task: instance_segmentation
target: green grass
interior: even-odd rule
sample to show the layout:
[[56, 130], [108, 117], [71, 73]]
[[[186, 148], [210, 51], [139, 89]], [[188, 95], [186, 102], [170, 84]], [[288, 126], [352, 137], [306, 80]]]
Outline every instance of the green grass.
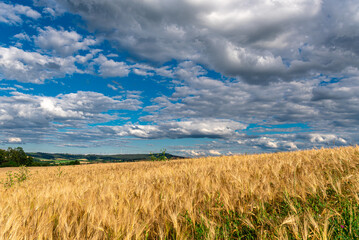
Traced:
[[[306, 200], [289, 196], [285, 193], [282, 199], [277, 199], [270, 202], [262, 202], [254, 208], [251, 214], [243, 214], [233, 211], [226, 211], [221, 208], [222, 203], [218, 198], [213, 207], [215, 209], [219, 206], [221, 210], [204, 213], [205, 218], [215, 220], [216, 224], [215, 229], [215, 239], [278, 239], [281, 235], [280, 229], [284, 229], [287, 239], [303, 239], [306, 237], [299, 234], [300, 231], [294, 231], [295, 227], [301, 228], [305, 227], [295, 224], [307, 222], [308, 233], [307, 238], [321, 238], [321, 236], [325, 236], [324, 231], [328, 232], [332, 239], [359, 239], [359, 207], [355, 199], [348, 198], [343, 195], [336, 194], [334, 190], [328, 188], [326, 197], [321, 194], [312, 195], [308, 195]], [[201, 239], [208, 238], [210, 234], [209, 223], [203, 218], [201, 222], [193, 223], [186, 212], [182, 215], [190, 231], [191, 235], [194, 239]], [[283, 224], [285, 220], [295, 215], [299, 221], [287, 224]], [[309, 217], [309, 215], [313, 218], [312, 223]], [[324, 229], [327, 223], [327, 230]]]

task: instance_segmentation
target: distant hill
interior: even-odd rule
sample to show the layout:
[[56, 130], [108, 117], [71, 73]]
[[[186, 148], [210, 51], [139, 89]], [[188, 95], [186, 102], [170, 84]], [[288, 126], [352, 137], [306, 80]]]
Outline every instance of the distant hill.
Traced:
[[[76, 154], [54, 153], [33, 152], [29, 152], [28, 155], [33, 157], [36, 161], [45, 161], [51, 163], [58, 163], [77, 160], [83, 163], [107, 162], [127, 162], [142, 161], [151, 160], [151, 156], [159, 157], [162, 153], [146, 154], [120, 154], [108, 155], [86, 154]], [[165, 153], [166, 159], [175, 159], [184, 158], [184, 157], [172, 155], [172, 154]]]

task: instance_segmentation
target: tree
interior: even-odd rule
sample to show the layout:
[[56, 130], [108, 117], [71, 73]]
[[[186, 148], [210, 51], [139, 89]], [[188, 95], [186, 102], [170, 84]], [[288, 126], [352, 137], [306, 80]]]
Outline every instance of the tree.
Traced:
[[32, 166], [34, 162], [34, 158], [31, 156], [25, 156], [27, 157], [26, 164], [24, 165], [28, 166]]
[[17, 164], [16, 165], [20, 166], [22, 165], [26, 165], [28, 166], [32, 164], [33, 160], [33, 158], [26, 155], [26, 154], [22, 148], [21, 147], [13, 148], [9, 147], [7, 151], [7, 159], [9, 162], [13, 162]]
[[6, 160], [6, 150], [0, 149], [0, 165], [3, 164]]

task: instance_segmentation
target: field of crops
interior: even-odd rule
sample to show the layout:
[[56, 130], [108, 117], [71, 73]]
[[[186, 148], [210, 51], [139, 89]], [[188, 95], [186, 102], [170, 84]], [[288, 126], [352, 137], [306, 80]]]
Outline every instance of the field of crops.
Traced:
[[252, 155], [213, 157], [155, 162], [117, 163], [54, 167], [44, 167], [23, 169], [7, 168], [0, 169], [0, 239], [216, 239], [231, 239], [235, 238], [254, 239], [359, 239], [359, 146], [341, 148]]

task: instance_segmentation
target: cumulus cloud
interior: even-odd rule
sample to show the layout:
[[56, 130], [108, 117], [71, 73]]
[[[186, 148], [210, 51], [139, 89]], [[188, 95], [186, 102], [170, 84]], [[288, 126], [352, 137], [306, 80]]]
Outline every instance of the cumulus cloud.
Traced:
[[61, 29], [57, 30], [49, 26], [43, 29], [39, 29], [39, 35], [34, 37], [34, 41], [41, 49], [48, 50], [54, 54], [62, 56], [68, 56], [72, 55], [80, 50], [86, 50], [90, 48], [88, 47], [94, 45], [98, 42], [96, 40], [90, 37], [85, 38], [79, 34], [75, 31], [68, 31]]
[[17, 88], [9, 87], [0, 87], [0, 91], [15, 91], [16, 89]]
[[311, 144], [312, 143], [331, 143], [335, 144], [335, 142], [339, 143], [340, 144], [347, 144], [347, 141], [344, 139], [333, 134], [309, 134]]
[[193, 157], [197, 157], [204, 156], [207, 154], [203, 151], [200, 151], [188, 149], [183, 149], [179, 151], [178, 152], [182, 155]]
[[11, 25], [20, 24], [23, 22], [22, 17], [23, 16], [34, 19], [37, 19], [41, 17], [41, 14], [31, 8], [27, 6], [16, 4], [17, 5], [7, 4], [3, 2], [0, 2], [0, 22], [6, 23]]
[[57, 17], [64, 14], [66, 11], [66, 9], [62, 6], [63, 5], [55, 0], [33, 0], [34, 5], [37, 6], [44, 7], [43, 9], [43, 13], [48, 14], [52, 17]]
[[[229, 119], [247, 124], [256, 124], [242, 131], [243, 135], [238, 135], [228, 138], [232, 141], [220, 147], [214, 146], [218, 149], [225, 149], [236, 142], [241, 149], [255, 148], [267, 151], [275, 151], [292, 150], [333, 145], [346, 145], [358, 141], [354, 133], [358, 131], [359, 109], [355, 106], [359, 105], [359, 98], [356, 93], [358, 90], [357, 83], [359, 75], [357, 70], [349, 69], [339, 75], [344, 76], [339, 80], [335, 76], [326, 76], [301, 81], [278, 83], [272, 83], [266, 86], [248, 84], [240, 81], [217, 79], [211, 78], [203, 68], [191, 62], [184, 62], [171, 72], [175, 77], [173, 94], [169, 96], [163, 96], [153, 99], [153, 105], [144, 108], [150, 115], [143, 116], [141, 120], [157, 122], [186, 118], [199, 119], [215, 116], [220, 119]], [[230, 150], [235, 152], [235, 148]]]
[[[272, 134], [250, 135], [246, 135], [244, 134], [236, 141], [241, 147], [249, 149], [252, 148], [256, 148], [261, 151], [291, 151], [301, 149], [311, 149], [314, 147], [325, 147], [344, 146], [349, 144], [349, 142], [352, 138], [349, 133], [343, 132], [336, 134], [332, 134], [317, 132], [302, 132], [300, 133]], [[231, 140], [230, 144], [234, 144], [234, 140]]]
[[55, 121], [58, 128], [62, 125], [74, 127], [83, 124], [109, 121], [117, 118], [117, 116], [106, 113], [109, 110], [139, 110], [141, 102], [137, 99], [133, 99], [129, 98], [121, 100], [117, 100], [96, 92], [87, 92], [79, 91], [79, 92], [67, 94], [61, 94], [55, 97], [40, 96], [25, 94], [13, 91], [12, 96], [4, 96], [0, 97], [0, 129], [8, 131], [16, 129], [38, 129], [51, 127]]
[[2, 143], [10, 143], [9, 139], [14, 138], [12, 143], [16, 143], [15, 138], [21, 139], [21, 143], [42, 143], [51, 144], [58, 146], [66, 146], [62, 143], [91, 146], [110, 145], [114, 146], [126, 144], [120, 139], [114, 140], [115, 135], [106, 135], [96, 127], [109, 121], [124, 119], [121, 115], [122, 111], [138, 111], [141, 107], [141, 101], [136, 98], [131, 98], [125, 95], [119, 100], [114, 97], [109, 97], [97, 92], [86, 92], [80, 91], [75, 93], [65, 94], [60, 94], [54, 97], [25, 94], [17, 92], [13, 92], [8, 96], [0, 96], [0, 138], [7, 140]]
[[107, 1], [59, 0], [57, 2], [74, 13], [80, 14], [87, 22], [91, 30], [95, 30], [103, 36], [113, 42], [115, 46], [130, 52], [133, 56], [153, 62], [165, 62], [174, 59], [181, 61], [188, 60], [203, 64], [227, 76], [239, 77], [244, 81], [253, 84], [266, 84], [270, 82], [283, 80], [290, 81], [323, 73], [329, 74], [339, 72], [349, 66], [359, 67], [358, 48], [356, 39], [359, 34], [359, 17], [355, 11], [359, 6], [357, 1], [350, 0], [342, 1], [339, 6], [335, 0], [322, 1], [318, 0], [312, 1], [307, 0], [293, 1], [254, 1], [250, 0], [242, 1], [229, 0], [221, 1], [170, 1], [160, 0], [155, 3], [143, 0], [127, 2], [111, 0]]
[[188, 62], [179, 66], [173, 73], [179, 81], [174, 81], [175, 85], [173, 95], [157, 97], [153, 101], [153, 105], [145, 108], [150, 114], [141, 118], [147, 121], [156, 121], [162, 119], [170, 120], [170, 118], [180, 119], [185, 117], [198, 118], [206, 118], [214, 116], [224, 119], [231, 119], [249, 124], [254, 123], [259, 124], [264, 121], [269, 125], [288, 123], [307, 123], [309, 127], [321, 131], [353, 131], [358, 124], [359, 109], [355, 107], [359, 104], [359, 98], [356, 93], [359, 89], [357, 83], [359, 76], [358, 72], [343, 72], [347, 77], [335, 82], [331, 82], [332, 77], [310, 79], [301, 81], [281, 83], [272, 83], [265, 87], [249, 84], [239, 81], [225, 81], [208, 77], [203, 69], [197, 65]]
[[[250, 147], [260, 148], [261, 150], [268, 151], [274, 151], [272, 150], [280, 151], [297, 150], [298, 148], [297, 144], [303, 144], [301, 143], [295, 143], [298, 141], [293, 137], [296, 135], [289, 135], [285, 136], [281, 135], [275, 135], [271, 136], [242, 136], [242, 139], [237, 141], [237, 143], [241, 145], [245, 145], [247, 147], [252, 146]], [[290, 140], [287, 139], [289, 138]]]
[[129, 124], [121, 126], [107, 126], [101, 127], [101, 130], [107, 133], [115, 134], [119, 136], [130, 136], [147, 139], [168, 138], [176, 139], [177, 138], [228, 138], [237, 135], [236, 131], [244, 129], [245, 125], [241, 123], [224, 119], [188, 119], [190, 120], [174, 121], [160, 122], [156, 125], [151, 125]]
[[107, 84], [107, 87], [115, 91], [119, 90], [118, 89], [118, 88], [111, 84]]
[[[208, 155], [215, 156], [219, 156], [223, 154], [220, 151], [211, 149], [212, 150], [202, 150], [186, 149], [182, 149], [180, 150], [175, 151], [177, 154], [188, 157], [197, 157], [210, 156]], [[229, 154], [230, 153], [226, 154], [229, 155]]]
[[105, 77], [123, 77], [127, 76], [131, 73], [142, 76], [153, 76], [155, 75], [168, 78], [174, 78], [173, 72], [168, 66], [158, 67], [153, 67], [149, 65], [136, 63], [135, 64], [131, 64], [127, 62], [123, 61], [116, 61], [107, 57], [100, 53], [97, 57], [92, 60], [91, 65], [98, 67], [98, 75]]
[[209, 150], [209, 154], [211, 155], [218, 156], [222, 154], [217, 150]]
[[8, 142], [11, 143], [21, 143], [22, 142], [21, 138], [16, 137], [12, 137], [8, 139]]
[[93, 60], [93, 63], [99, 65], [99, 73], [101, 76], [108, 77], [123, 77], [128, 75], [130, 71], [130, 66], [128, 66], [126, 62], [117, 62], [104, 56], [105, 55], [100, 54], [98, 57]]
[[30, 41], [30, 37], [25, 33], [19, 33], [15, 35], [14, 34], [14, 38], [16, 38], [20, 40], [23, 40]]
[[[307, 133], [274, 134], [249, 135], [242, 133], [233, 138], [227, 139], [216, 139], [198, 144], [185, 146], [174, 146], [168, 149], [177, 154], [192, 157], [196, 157], [210, 155], [215, 155], [213, 151], [214, 150], [218, 151], [218, 153], [228, 155], [248, 153], [274, 152], [281, 151], [294, 151], [300, 149], [311, 149], [314, 147], [320, 148], [321, 147], [330, 147], [348, 145], [342, 141], [334, 141], [329, 139], [344, 139], [343, 137], [335, 134], [311, 133]], [[325, 138], [325, 142], [320, 139], [320, 141], [311, 142], [310, 140], [318, 136]]]
[[75, 65], [76, 58], [72, 57], [61, 58], [44, 55], [36, 52], [28, 52], [18, 48], [14, 47], [5, 48], [0, 46], [0, 75], [3, 79], [16, 80], [22, 82], [43, 83], [45, 79], [51, 79], [57, 77], [63, 77], [68, 74], [72, 74], [79, 71]]

